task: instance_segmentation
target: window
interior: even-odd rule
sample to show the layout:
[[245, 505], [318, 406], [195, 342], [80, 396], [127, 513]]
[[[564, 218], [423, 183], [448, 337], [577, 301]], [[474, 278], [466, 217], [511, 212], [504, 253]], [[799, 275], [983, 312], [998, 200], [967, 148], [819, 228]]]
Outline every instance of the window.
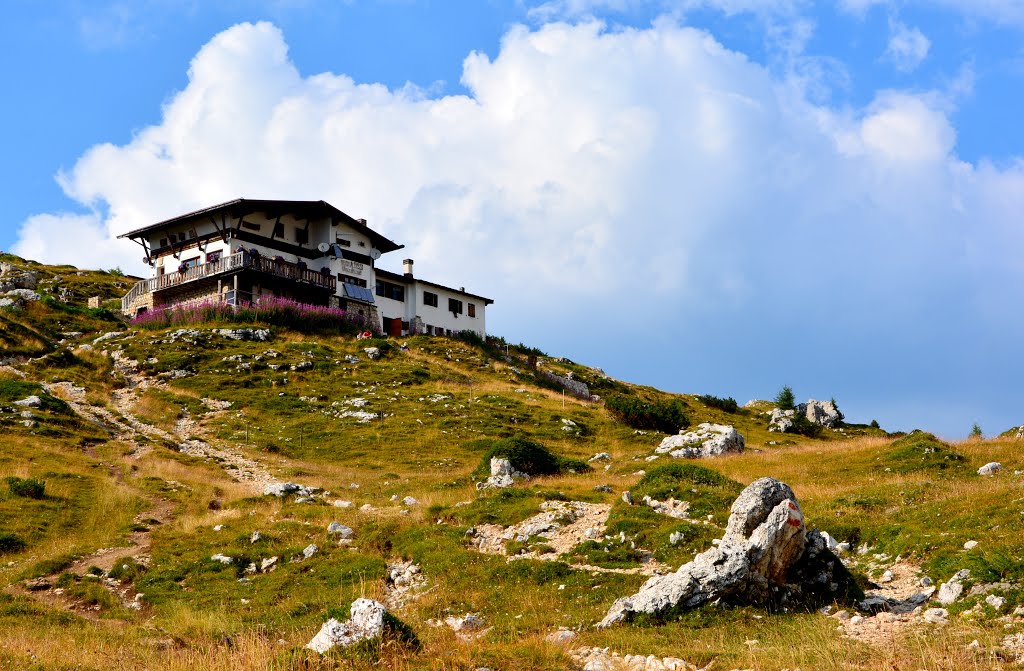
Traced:
[[184, 269], [196, 267], [199, 265], [199, 257], [195, 257], [181, 261], [180, 269]]
[[438, 307], [438, 294], [427, 291], [424, 291], [423, 296], [423, 301], [426, 306]]
[[206, 258], [206, 263], [213, 263], [219, 261], [222, 255], [222, 251], [215, 251], [207, 253]]
[[337, 238], [336, 239], [336, 243], [341, 246], [344, 247], [351, 247], [351, 241], [343, 239], [339, 237]]
[[284, 224], [280, 222], [276, 222], [273, 229], [272, 237], [279, 237], [284, 238]]
[[256, 223], [249, 222], [243, 221], [241, 225], [242, 227], [247, 229], [256, 231], [260, 231], [260, 225]]
[[301, 245], [308, 243], [308, 229], [299, 229], [297, 228], [295, 232], [295, 238], [297, 243]]
[[168, 244], [168, 238], [161, 238], [159, 241], [159, 247], [166, 247]]
[[367, 280], [356, 277], [339, 273], [337, 276], [338, 281], [350, 284], [361, 287], [367, 287]]
[[463, 305], [462, 301], [456, 299], [450, 298], [448, 304], [448, 310], [456, 314], [462, 314], [463, 310]]
[[390, 282], [380, 281], [376, 286], [376, 295], [398, 301], [404, 301], [404, 287]]
[[474, 303], [468, 303], [467, 310], [468, 316], [472, 318], [476, 318], [476, 308]]

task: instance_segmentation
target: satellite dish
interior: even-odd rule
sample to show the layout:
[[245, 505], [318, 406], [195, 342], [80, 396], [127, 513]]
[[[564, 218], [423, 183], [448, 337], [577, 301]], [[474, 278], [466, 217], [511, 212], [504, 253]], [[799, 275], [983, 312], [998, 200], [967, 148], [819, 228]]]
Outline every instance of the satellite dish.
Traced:
[[369, 253], [369, 255], [373, 260], [377, 260], [381, 257], [381, 253], [378, 249], [374, 248], [372, 248]]
[[326, 254], [330, 251], [331, 247], [330, 243], [320, 242], [317, 248], [320, 253]]

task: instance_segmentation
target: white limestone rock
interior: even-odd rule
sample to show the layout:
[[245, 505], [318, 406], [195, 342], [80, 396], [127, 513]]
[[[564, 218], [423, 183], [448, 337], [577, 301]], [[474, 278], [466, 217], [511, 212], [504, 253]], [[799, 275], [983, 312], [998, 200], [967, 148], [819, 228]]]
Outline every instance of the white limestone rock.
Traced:
[[810, 423], [827, 428], [834, 428], [840, 425], [842, 421], [842, 416], [833, 401], [818, 401], [810, 398], [806, 403], [802, 403], [797, 406], [797, 413], [804, 415]]
[[977, 474], [984, 476], [990, 476], [994, 475], [1002, 469], [1002, 464], [998, 462], [989, 462], [984, 465], [978, 469]]
[[14, 289], [5, 293], [7, 297], [15, 300], [19, 299], [25, 302], [37, 302], [42, 298], [37, 292], [23, 288]]
[[24, 399], [14, 402], [14, 405], [24, 407], [38, 408], [42, 406], [42, 401], [39, 396], [34, 395], [30, 395]]
[[964, 588], [962, 581], [969, 577], [970, 573], [969, 569], [963, 569], [957, 573], [947, 582], [940, 585], [936, 599], [941, 605], [948, 605], [954, 603], [962, 595]]
[[768, 430], [770, 432], [787, 433], [793, 426], [793, 418], [795, 415], [795, 410], [783, 410], [779, 408], [775, 408], [770, 414]]
[[925, 621], [934, 624], [947, 624], [948, 622], [949, 614], [947, 610], [943, 608], [932, 608], [925, 610], [922, 616]]
[[337, 536], [341, 539], [350, 539], [354, 534], [353, 529], [336, 521], [332, 521], [329, 526], [327, 531], [328, 535]]
[[745, 445], [744, 438], [733, 426], [708, 423], [702, 423], [694, 430], [665, 438], [655, 450], [656, 455], [668, 453], [675, 458], [696, 458], [718, 456], [727, 453], [742, 452]]
[[289, 494], [295, 494], [298, 496], [309, 496], [320, 490], [317, 488], [311, 488], [296, 483], [286, 482], [282, 483], [277, 482], [266, 485], [263, 491], [263, 496], [270, 496], [283, 497]]
[[271, 330], [265, 329], [237, 328], [239, 329], [214, 329], [213, 333], [223, 336], [223, 337], [235, 340], [254, 341], [264, 342], [271, 338]]
[[[806, 530], [800, 508], [792, 491], [787, 485], [771, 478], [762, 478], [745, 488], [733, 504], [725, 535], [716, 546], [702, 553], [673, 573], [650, 578], [635, 595], [618, 599], [598, 626], [603, 628], [630, 619], [640, 613], [655, 614], [674, 607], [692, 608], [716, 599], [725, 599], [755, 602], [779, 598], [800, 589], [800, 584], [829, 585], [834, 593], [840, 588], [833, 580], [835, 562], [823, 562], [822, 573], [811, 575], [804, 561], [828, 552], [820, 534]], [[800, 582], [793, 585], [786, 584], [791, 578]]]
[[528, 479], [528, 475], [515, 470], [508, 459], [499, 457], [493, 457], [490, 462], [490, 475], [485, 482], [477, 483], [477, 489], [498, 488], [505, 488], [513, 486], [515, 479]]
[[385, 617], [387, 611], [384, 605], [374, 600], [359, 597], [352, 604], [350, 610], [350, 619], [342, 622], [332, 618], [323, 624], [321, 629], [305, 647], [323, 655], [334, 647], [348, 647], [361, 641], [373, 639], [383, 635]]

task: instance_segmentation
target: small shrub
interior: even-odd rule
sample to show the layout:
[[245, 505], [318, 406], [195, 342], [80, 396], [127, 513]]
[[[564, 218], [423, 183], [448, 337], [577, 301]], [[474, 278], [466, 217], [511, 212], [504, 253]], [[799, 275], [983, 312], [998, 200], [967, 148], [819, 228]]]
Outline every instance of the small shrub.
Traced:
[[838, 420], [841, 425], [845, 420], [845, 416], [839, 408], [837, 402], [833, 396], [830, 400], [838, 415]]
[[822, 427], [810, 421], [804, 414], [797, 412], [792, 418], [792, 425], [787, 429], [786, 433], [790, 433], [813, 438], [818, 437], [821, 433]]
[[722, 410], [729, 413], [733, 413], [737, 411], [738, 407], [737, 401], [733, 397], [722, 398], [711, 395], [701, 395], [697, 397], [705, 406]]
[[969, 436], [972, 440], [981, 440], [983, 437], [983, 433], [981, 428], [978, 423], [973, 423]]
[[880, 425], [877, 420], [873, 419], [872, 419], [869, 426], [872, 428], [877, 429], [881, 429]]
[[795, 409], [796, 405], [795, 395], [791, 387], [787, 385], [784, 385], [775, 397], [775, 403], [777, 407], [783, 410], [790, 410]]
[[0, 531], [0, 554], [14, 553], [23, 550], [26, 546], [26, 542], [15, 534], [4, 531]]
[[646, 430], [655, 430], [669, 434], [677, 433], [682, 429], [689, 426], [689, 421], [685, 413], [685, 405], [679, 400], [647, 402], [632, 396], [619, 395], [610, 397], [605, 400], [605, 407], [615, 419], [635, 429]]
[[6, 479], [10, 491], [12, 495], [28, 498], [37, 499], [43, 499], [45, 496], [45, 483], [35, 478], [23, 479], [11, 476]]
[[581, 473], [590, 471], [591, 467], [583, 461], [558, 456], [539, 443], [523, 438], [514, 437], [495, 441], [484, 455], [473, 475], [486, 477], [490, 472], [490, 462], [492, 458], [505, 458], [509, 460], [513, 468], [530, 476], [553, 475], [569, 472]]

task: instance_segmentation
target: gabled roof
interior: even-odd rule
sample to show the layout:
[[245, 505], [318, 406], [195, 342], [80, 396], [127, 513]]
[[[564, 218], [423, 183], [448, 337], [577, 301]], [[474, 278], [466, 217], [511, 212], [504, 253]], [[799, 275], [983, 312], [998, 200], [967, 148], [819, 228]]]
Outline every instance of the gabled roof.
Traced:
[[262, 200], [244, 199], [240, 198], [175, 217], [128, 232], [117, 237], [133, 239], [139, 238], [150, 232], [196, 220], [206, 220], [217, 215], [226, 215], [236, 219], [255, 212], [264, 212], [270, 217], [289, 214], [302, 218], [330, 218], [334, 225], [343, 223], [368, 236], [376, 249], [384, 253], [400, 249], [404, 247], [375, 231], [363, 221], [354, 218], [324, 201]]

